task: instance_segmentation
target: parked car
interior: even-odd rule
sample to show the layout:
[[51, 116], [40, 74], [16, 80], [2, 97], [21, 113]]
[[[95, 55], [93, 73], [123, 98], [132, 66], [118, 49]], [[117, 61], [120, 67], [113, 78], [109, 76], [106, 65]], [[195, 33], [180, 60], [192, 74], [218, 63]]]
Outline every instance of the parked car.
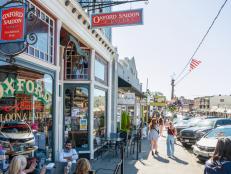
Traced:
[[175, 124], [174, 127], [176, 128], [177, 132], [177, 138], [179, 141], [180, 137], [180, 131], [187, 128], [197, 126], [195, 125], [199, 124], [197, 123], [203, 119], [199, 117], [194, 117], [196, 118], [192, 118], [188, 120], [183, 120]]
[[187, 146], [187, 147], [192, 145], [196, 143], [201, 137], [214, 128], [225, 125], [231, 125], [231, 119], [221, 118], [210, 118], [208, 119], [204, 119], [200, 122], [198, 123], [196, 127], [187, 128], [182, 130], [180, 133], [180, 140], [183, 146]]
[[199, 160], [204, 161], [211, 157], [212, 156], [216, 146], [218, 139], [218, 138], [225, 137], [230, 137], [231, 139], [231, 125], [227, 125], [229, 126], [224, 126], [218, 127], [212, 130], [207, 134], [200, 139], [193, 147], [193, 151], [196, 156], [197, 156]]
[[14, 149], [15, 151], [19, 151], [26, 150], [26, 148], [30, 148], [34, 146], [35, 140], [34, 135], [30, 127], [27, 123], [23, 122], [20, 122], [13, 121], [9, 122], [3, 122], [1, 123], [0, 132], [0, 143], [3, 144], [8, 144], [9, 147], [9, 143], [14, 144], [15, 144], [16, 147]]

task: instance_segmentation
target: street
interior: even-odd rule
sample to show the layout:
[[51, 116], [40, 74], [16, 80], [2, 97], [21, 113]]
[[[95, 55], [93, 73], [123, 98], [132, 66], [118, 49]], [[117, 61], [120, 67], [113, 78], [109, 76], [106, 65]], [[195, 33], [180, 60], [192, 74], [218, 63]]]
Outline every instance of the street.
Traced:
[[[134, 155], [125, 156], [125, 174], [154, 174], [152, 173], [159, 174], [203, 174], [204, 164], [200, 163], [197, 159], [191, 152], [191, 150], [187, 150], [181, 145], [179, 141], [175, 146], [175, 159], [168, 158], [166, 152], [166, 138], [162, 136], [159, 140], [159, 156], [153, 157], [150, 152], [149, 146], [149, 142], [146, 138], [142, 140], [142, 151], [139, 155], [139, 161], [135, 160], [136, 158], [136, 150]], [[98, 160], [92, 162], [93, 169], [106, 168], [113, 169], [119, 159], [115, 159], [109, 154], [104, 156]], [[110, 172], [99, 171], [97, 174], [105, 174]]]
[[[200, 163], [196, 162], [198, 161], [194, 155], [190, 152], [181, 146], [180, 142], [177, 142], [177, 145], [175, 145], [175, 159], [168, 158], [166, 152], [166, 139], [165, 137], [161, 137], [159, 143], [159, 156], [155, 156], [154, 158], [149, 151], [149, 147], [148, 142], [147, 140], [143, 141], [142, 146], [143, 144], [141, 158], [138, 162], [134, 162], [134, 165], [137, 171], [133, 173], [144, 174], [169, 174], [173, 173], [182, 174], [186, 173], [189, 174], [198, 174], [203, 173], [204, 165]], [[126, 164], [125, 168], [125, 172], [126, 174], [130, 174], [131, 169]]]

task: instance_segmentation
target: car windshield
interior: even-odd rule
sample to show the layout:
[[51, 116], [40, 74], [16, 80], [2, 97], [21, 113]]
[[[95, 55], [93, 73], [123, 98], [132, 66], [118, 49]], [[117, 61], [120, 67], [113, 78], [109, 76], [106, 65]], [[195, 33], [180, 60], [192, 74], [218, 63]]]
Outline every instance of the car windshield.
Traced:
[[228, 128], [218, 128], [211, 131], [204, 137], [208, 138], [216, 138], [227, 137], [231, 137], [231, 128], [230, 127]]
[[197, 126], [200, 127], [212, 127], [214, 124], [215, 120], [208, 119], [204, 119], [206, 120], [202, 120], [200, 123], [199, 121]]
[[6, 123], [2, 126], [1, 131], [3, 133], [29, 133], [31, 132], [27, 124], [23, 123]]

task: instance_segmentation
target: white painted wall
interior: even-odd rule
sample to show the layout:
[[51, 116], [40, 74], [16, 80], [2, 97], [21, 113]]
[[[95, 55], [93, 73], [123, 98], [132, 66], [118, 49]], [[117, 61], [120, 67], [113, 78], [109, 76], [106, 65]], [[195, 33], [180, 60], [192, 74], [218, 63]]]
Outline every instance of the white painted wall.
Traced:
[[[221, 95], [223, 96], [212, 96], [210, 99], [210, 108], [214, 107], [215, 106], [219, 108], [231, 108], [231, 96], [225, 95]], [[224, 101], [224, 102], [222, 101], [223, 99]]]

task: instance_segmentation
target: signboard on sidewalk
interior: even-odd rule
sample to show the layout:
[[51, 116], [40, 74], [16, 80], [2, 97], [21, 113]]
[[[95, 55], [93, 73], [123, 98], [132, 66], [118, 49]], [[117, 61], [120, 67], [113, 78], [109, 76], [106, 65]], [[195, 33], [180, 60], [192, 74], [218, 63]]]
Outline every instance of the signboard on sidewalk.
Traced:
[[0, 25], [1, 23], [0, 32], [0, 43], [19, 42], [24, 41], [25, 37], [24, 38], [25, 32], [25, 23], [26, 9], [25, 5], [18, 5], [20, 6], [8, 7], [2, 8], [0, 11], [1, 16], [0, 17]]
[[91, 24], [92, 28], [103, 27], [110, 27], [134, 25], [142, 25], [143, 23], [143, 9], [136, 9], [132, 10], [124, 11], [120, 11], [108, 13], [93, 14], [91, 17]]

